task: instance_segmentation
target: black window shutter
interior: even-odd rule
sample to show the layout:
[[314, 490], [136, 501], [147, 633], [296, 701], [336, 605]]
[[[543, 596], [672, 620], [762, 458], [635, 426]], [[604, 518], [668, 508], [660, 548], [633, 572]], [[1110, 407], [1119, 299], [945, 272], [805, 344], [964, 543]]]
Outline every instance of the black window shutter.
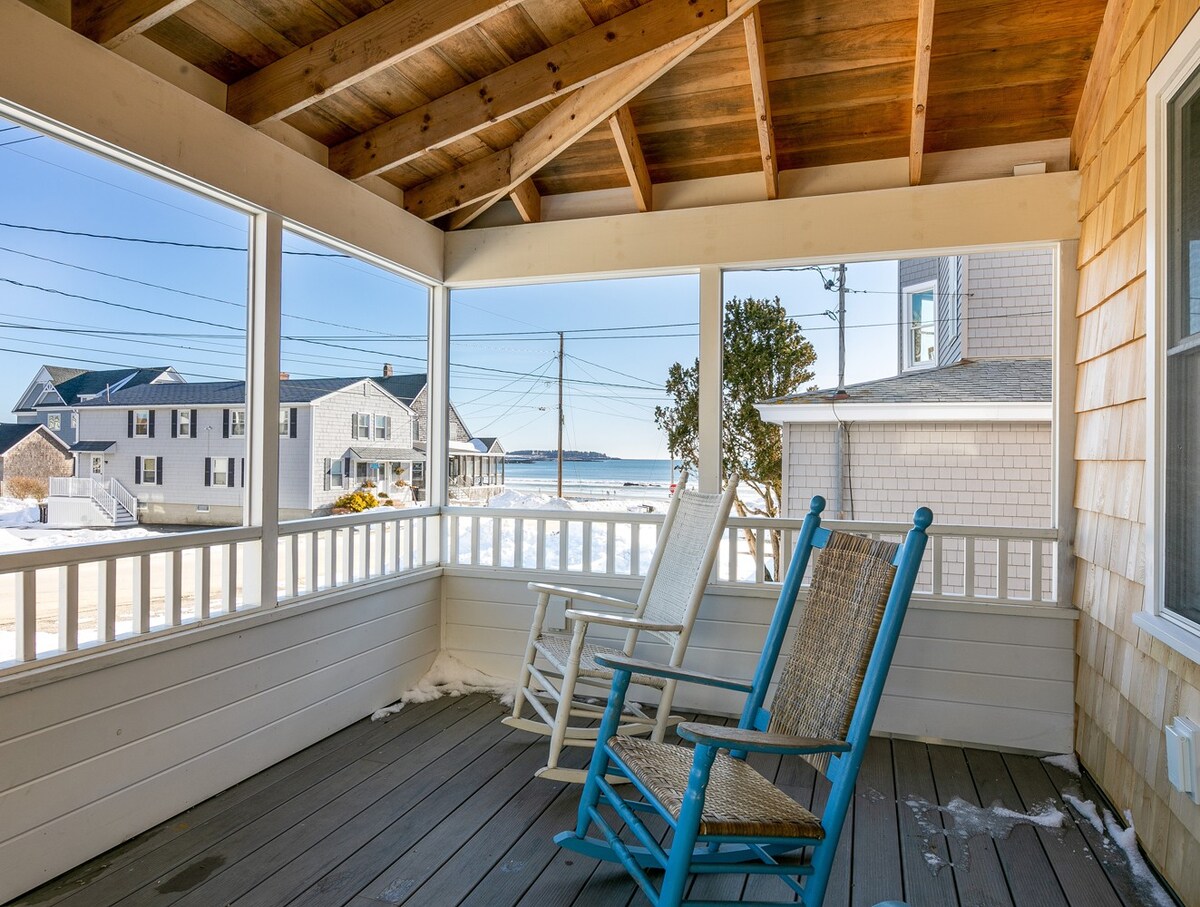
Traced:
[[204, 463], [204, 483], [206, 487], [211, 486], [212, 482], [212, 463], [211, 458], [206, 457]]
[[191, 410], [190, 427], [190, 436], [194, 439], [197, 435], [197, 430], [198, 412], [195, 408]]
[[298, 423], [298, 409], [295, 407], [291, 407], [289, 413], [289, 437], [293, 439], [297, 437]]
[[351, 457], [345, 457], [343, 463], [343, 480], [345, 487], [351, 487], [351, 478], [350, 474], [351, 470]]
[[235, 482], [235, 462], [233, 458], [227, 458], [227, 484], [229, 487], [233, 487]]
[[135, 484], [140, 484], [142, 480], [142, 458], [139, 456], [135, 458]]
[[352, 413], [352, 428], [351, 435], [352, 439], [358, 439], [359, 413]]
[[223, 409], [223, 421], [222, 438], [229, 438], [230, 411], [227, 409]]
[[156, 481], [157, 485], [163, 485], [163, 460], [160, 456], [157, 460]]
[[148, 421], [149, 425], [148, 429], [149, 437], [153, 438], [155, 435], [155, 411], [151, 409], [148, 414]]
[[171, 410], [171, 438], [178, 438], [178, 410]]
[[128, 419], [127, 422], [127, 435], [129, 438], [133, 438], [134, 428], [134, 412], [131, 410], [127, 412]]
[[323, 484], [323, 490], [331, 490], [331, 472], [332, 462], [331, 458], [325, 458], [324, 461]]

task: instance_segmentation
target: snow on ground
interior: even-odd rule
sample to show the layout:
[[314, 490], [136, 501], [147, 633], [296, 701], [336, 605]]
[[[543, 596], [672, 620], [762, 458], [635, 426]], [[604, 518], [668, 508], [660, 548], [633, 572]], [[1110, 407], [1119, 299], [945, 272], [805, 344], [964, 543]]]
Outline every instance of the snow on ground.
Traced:
[[1081, 776], [1081, 771], [1079, 763], [1074, 753], [1043, 757], [1042, 761], [1047, 764], [1055, 767], [1077, 778]]
[[57, 527], [39, 522], [39, 509], [37, 501], [0, 497], [0, 553], [62, 547], [110, 541], [137, 539], [162, 534], [142, 527], [133, 527], [121, 529], [104, 529]]
[[1129, 810], [1124, 811], [1127, 827], [1122, 828], [1110, 811], [1105, 810], [1103, 815], [1105, 828], [1113, 842], [1126, 854], [1139, 893], [1144, 898], [1160, 907], [1174, 907], [1175, 901], [1162, 887], [1156, 876], [1146, 863], [1139, 848], [1132, 815]]
[[[926, 862], [935, 874], [944, 866], [951, 865], [964, 872], [970, 868], [969, 840], [976, 835], [986, 835], [994, 839], [1005, 839], [1018, 824], [1029, 824], [1049, 828], [1061, 828], [1067, 820], [1067, 816], [1049, 802], [1035, 808], [1034, 812], [1022, 813], [1011, 810], [997, 803], [989, 807], [979, 807], [955, 796], [946, 807], [921, 798], [911, 797], [904, 801], [913, 812], [917, 824], [923, 835]], [[951, 864], [934, 852], [931, 842], [938, 836], [956, 839], [960, 842], [959, 862]], [[938, 813], [954, 819], [944, 824], [936, 818]]]
[[502, 704], [508, 706], [512, 704], [515, 693], [514, 681], [496, 678], [470, 667], [443, 651], [439, 653], [432, 667], [418, 682], [416, 686], [402, 694], [398, 702], [372, 713], [371, 720], [377, 721], [399, 712], [409, 703], [421, 703], [431, 701], [447, 695], [454, 697], [480, 692], [489, 693], [499, 697]]

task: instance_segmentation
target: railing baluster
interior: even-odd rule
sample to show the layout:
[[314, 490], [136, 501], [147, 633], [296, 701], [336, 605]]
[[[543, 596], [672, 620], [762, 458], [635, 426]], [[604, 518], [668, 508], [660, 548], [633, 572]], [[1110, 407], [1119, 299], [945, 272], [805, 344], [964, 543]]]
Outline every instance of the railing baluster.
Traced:
[[224, 559], [225, 573], [222, 585], [222, 598], [224, 613], [233, 614], [237, 608], [237, 579], [238, 567], [237, 542], [224, 545]]
[[302, 559], [301, 554], [301, 533], [294, 533], [285, 539], [286, 561], [285, 588], [285, 598], [294, 599], [300, 595], [301, 585], [300, 580]]
[[1001, 601], [1007, 600], [1008, 594], [1009, 538], [997, 538], [997, 598]]
[[754, 531], [755, 545], [755, 583], [763, 583], [765, 579], [765, 537], [763, 529], [759, 528]]
[[182, 618], [182, 592], [183, 552], [181, 548], [166, 553], [164, 584], [164, 613], [166, 626], [172, 627], [180, 625]]
[[514, 543], [513, 568], [523, 568], [524, 560], [523, 554], [524, 550], [524, 520], [518, 516], [514, 521]]
[[584, 573], [592, 573], [592, 523], [590, 519], [586, 519], [582, 521], [581, 529], [582, 531], [582, 569]]
[[408, 525], [407, 554], [406, 566], [410, 569], [415, 568], [415, 550], [417, 531], [417, 520], [412, 520]]
[[565, 519], [559, 519], [559, 546], [558, 571], [566, 571], [568, 568], [569, 552], [569, 522]]
[[739, 576], [738, 568], [739, 554], [739, 537], [741, 530], [730, 526], [726, 531], [727, 539], [728, 581], [732, 583], [738, 582]]
[[606, 524], [606, 547], [604, 572], [610, 574], [616, 573], [616, 523], [610, 520]]
[[964, 597], [969, 598], [975, 598], [975, 538], [967, 535], [964, 539]]
[[479, 559], [480, 539], [482, 528], [481, 524], [482, 520], [474, 515], [468, 518], [468, 563], [473, 566], [479, 566]]
[[489, 566], [498, 567], [501, 565], [502, 537], [502, 523], [501, 518], [494, 515], [491, 519], [491, 560]]
[[1039, 539], [1031, 539], [1031, 561], [1030, 586], [1031, 602], [1043, 602], [1043, 581], [1042, 577], [1043, 561], [1043, 542]]
[[15, 588], [14, 614], [15, 620], [15, 657], [17, 661], [31, 661], [36, 658], [37, 572], [34, 568], [14, 574]]
[[540, 571], [545, 570], [547, 535], [547, 527], [545, 518], [539, 517], [535, 522], [535, 569]]
[[197, 620], [207, 619], [211, 613], [211, 547], [206, 545], [195, 550], [196, 559], [195, 572], [196, 594], [195, 611]]
[[405, 569], [403, 561], [403, 537], [407, 531], [407, 526], [411, 523], [411, 519], [395, 521], [392, 539], [394, 570], [398, 573]]
[[640, 537], [641, 523], [635, 522], [631, 522], [630, 545], [630, 576], [641, 576]]
[[133, 558], [132, 609], [132, 616], [133, 620], [132, 631], [136, 636], [146, 632], [150, 629], [150, 594], [151, 590], [150, 575], [150, 557], [147, 553]]
[[58, 648], [63, 651], [75, 651], [78, 647], [79, 599], [79, 564], [70, 564], [59, 568], [58, 579], [59, 609], [58, 614]]

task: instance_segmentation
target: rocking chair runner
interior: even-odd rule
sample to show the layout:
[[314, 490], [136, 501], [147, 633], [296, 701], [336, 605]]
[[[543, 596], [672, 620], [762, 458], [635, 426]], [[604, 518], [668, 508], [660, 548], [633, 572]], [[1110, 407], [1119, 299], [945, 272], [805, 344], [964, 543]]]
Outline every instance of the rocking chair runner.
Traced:
[[[572, 717], [593, 722], [604, 714], [602, 703], [583, 701], [576, 691], [580, 686], [594, 687], [599, 697], [609, 687], [614, 672], [596, 661], [602, 655], [631, 655], [643, 630], [671, 646], [669, 665], [676, 668], [682, 661], [736, 490], [732, 482], [723, 494], [707, 494], [685, 489], [686, 471], [673, 494], [639, 598], [633, 602], [575, 589], [531, 582], [528, 587], [539, 594], [512, 714], [502, 721], [509, 726], [551, 736], [547, 765], [535, 774], [555, 780], [583, 782], [587, 772], [558, 766], [563, 745], [594, 747], [599, 728], [581, 723], [571, 724]], [[625, 720], [609, 733], [623, 735], [653, 733], [653, 739], [661, 742], [669, 725], [682, 720], [670, 715], [676, 680], [638, 673], [632, 682], [662, 691], [653, 719], [640, 706], [629, 703]], [[566, 618], [574, 623], [571, 636], [544, 632], [550, 600], [556, 597], [567, 600]], [[586, 635], [593, 624], [627, 631], [623, 647], [608, 647], [587, 641]], [[535, 720], [521, 717], [527, 703], [538, 716]], [[579, 610], [575, 603], [599, 606], [605, 610]], [[549, 667], [536, 664], [539, 656]]]
[[[620, 657], [598, 659], [614, 671], [613, 686], [581, 800], [576, 830], [556, 835], [558, 845], [601, 859], [621, 861], [656, 907], [681, 905], [689, 875], [697, 873], [774, 874], [799, 894], [805, 907], [821, 906], [842, 826], [927, 539], [932, 512], [920, 507], [902, 546], [819, 528], [825, 499], [814, 497], [785, 579], [753, 683], [730, 680]], [[633, 672], [743, 692], [749, 695], [738, 728], [691, 723], [679, 724], [678, 736], [696, 743], [694, 748], [613, 735]], [[832, 785], [823, 816], [815, 817], [745, 763], [747, 752], [802, 756], [827, 776]], [[819, 549], [806, 605], [797, 623], [795, 639], [770, 710], [763, 705], [812, 549]], [[666, 850], [640, 820], [638, 812], [654, 812], [668, 824], [673, 836]], [[621, 839], [599, 808], [602, 796], [641, 844]], [[631, 780], [642, 798], [625, 800], [609, 779]], [[646, 872], [647, 867], [666, 870], [657, 891]], [[603, 832], [604, 840], [586, 836], [592, 822]]]

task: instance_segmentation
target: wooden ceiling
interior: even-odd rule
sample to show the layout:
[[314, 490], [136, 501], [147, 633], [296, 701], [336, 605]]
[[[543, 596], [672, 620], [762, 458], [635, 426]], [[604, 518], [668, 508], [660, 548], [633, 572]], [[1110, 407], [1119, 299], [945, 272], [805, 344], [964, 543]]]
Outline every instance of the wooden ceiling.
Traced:
[[1105, 0], [579, 0], [135, 0], [72, 0], [74, 29], [111, 48], [139, 33], [228, 85], [227, 113], [253, 125], [279, 119], [329, 148], [329, 166], [351, 180], [377, 175], [403, 190], [406, 209], [450, 229], [464, 226], [501, 198], [511, 197], [524, 220], [539, 220], [542, 196], [621, 187], [630, 189], [640, 211], [652, 207], [652, 184], [760, 171], [764, 198], [778, 194], [778, 171], [841, 163], [908, 157], [911, 183], [919, 183], [925, 153], [1070, 137], [1105, 8]]

